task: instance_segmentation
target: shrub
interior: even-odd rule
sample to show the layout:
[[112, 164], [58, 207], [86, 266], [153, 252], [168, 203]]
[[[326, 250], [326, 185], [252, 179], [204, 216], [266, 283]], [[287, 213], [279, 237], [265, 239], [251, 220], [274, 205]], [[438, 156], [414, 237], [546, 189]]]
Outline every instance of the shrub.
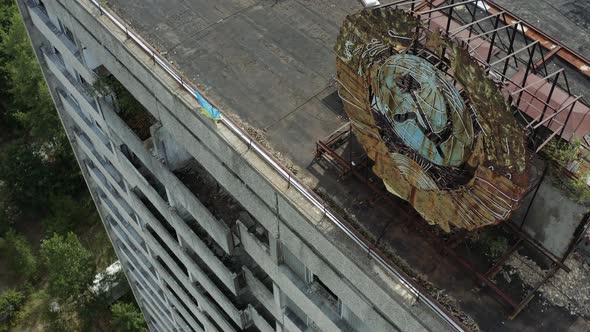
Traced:
[[21, 292], [11, 289], [5, 291], [0, 297], [0, 331], [8, 331], [14, 322], [17, 315], [25, 300], [25, 296]]
[[5, 239], [6, 239], [7, 256], [10, 268], [21, 278], [29, 281], [36, 276], [37, 269], [37, 259], [34, 254], [30, 244], [22, 235], [18, 234], [12, 229], [7, 232]]
[[64, 236], [55, 234], [49, 239], [43, 241], [41, 248], [41, 257], [46, 268], [49, 285], [48, 291], [50, 295], [62, 300], [79, 295], [86, 290], [92, 283], [95, 271], [93, 259], [91, 253], [83, 247], [74, 233], [71, 232]]
[[147, 332], [147, 330], [144, 318], [142, 314], [136, 306], [132, 304], [119, 302], [114, 304], [111, 309], [112, 315], [112, 324], [115, 331], [120, 332]]

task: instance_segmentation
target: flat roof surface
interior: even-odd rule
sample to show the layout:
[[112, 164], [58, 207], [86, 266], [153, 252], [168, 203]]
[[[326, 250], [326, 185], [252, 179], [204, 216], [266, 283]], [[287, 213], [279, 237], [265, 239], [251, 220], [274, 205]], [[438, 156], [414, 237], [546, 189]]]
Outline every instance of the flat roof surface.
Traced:
[[549, 35], [586, 58], [590, 58], [590, 1], [586, 0], [494, 0], [494, 2], [504, 7], [542, 31]]
[[[155, 47], [208, 96], [223, 112], [233, 114], [263, 134], [272, 148], [287, 157], [311, 179], [314, 186], [326, 192], [349, 213], [355, 215], [371, 233], [377, 235], [422, 276], [457, 299], [458, 305], [475, 319], [483, 330], [563, 330], [580, 322], [559, 307], [544, 307], [537, 297], [516, 320], [507, 321], [505, 308], [488, 290], [472, 291], [479, 286], [469, 274], [459, 269], [453, 260], [444, 256], [413, 228], [408, 226], [403, 216], [382, 203], [366, 204], [372, 194], [355, 179], [338, 180], [334, 174], [314, 162], [315, 143], [347, 122], [335, 94], [335, 55], [332, 50], [341, 23], [347, 14], [360, 10], [362, 6], [358, 0], [166, 0], [109, 0], [109, 5], [143, 37]], [[531, 0], [522, 1], [500, 0], [500, 4], [514, 11], [516, 15], [532, 19], [532, 23], [583, 54], [590, 53], [587, 30], [590, 2], [581, 6], [585, 13], [577, 13], [578, 0], [545, 1]], [[550, 17], [551, 21], [534, 21], [535, 17]]]
[[125, 0], [111, 1], [111, 6], [145, 38], [162, 52], [179, 69], [225, 112], [231, 112], [253, 127], [262, 130], [273, 147], [280, 151], [288, 152], [294, 163], [305, 167], [313, 158], [313, 148], [316, 140], [326, 135], [344, 123], [331, 111], [320, 100], [336, 90], [332, 79], [335, 75], [335, 56], [332, 50], [339, 27], [346, 15], [362, 8], [358, 0], [286, 1], [223, 0], [219, 1], [197, 0], [169, 0], [165, 1]]

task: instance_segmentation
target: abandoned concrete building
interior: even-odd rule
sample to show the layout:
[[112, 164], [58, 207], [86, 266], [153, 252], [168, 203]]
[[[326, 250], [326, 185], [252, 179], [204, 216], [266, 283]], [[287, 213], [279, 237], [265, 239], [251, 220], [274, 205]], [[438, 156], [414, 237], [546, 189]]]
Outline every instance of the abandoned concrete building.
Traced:
[[[84, 176], [132, 290], [151, 331], [568, 331], [589, 330], [590, 304], [590, 269], [577, 252], [589, 252], [587, 203], [563, 192], [585, 193], [590, 125], [589, 107], [582, 95], [590, 85], [590, 40], [582, 12], [590, 10], [590, 4], [559, 1], [553, 6], [537, 5], [537, 1], [438, 0], [374, 1], [344, 0], [17, 0], [49, 89]], [[554, 152], [572, 149], [567, 158]]]

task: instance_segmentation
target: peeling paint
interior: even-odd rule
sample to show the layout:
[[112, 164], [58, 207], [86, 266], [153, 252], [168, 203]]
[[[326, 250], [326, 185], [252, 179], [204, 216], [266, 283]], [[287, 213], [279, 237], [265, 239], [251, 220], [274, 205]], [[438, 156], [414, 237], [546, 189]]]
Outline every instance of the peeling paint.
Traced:
[[[529, 181], [528, 164], [523, 132], [511, 114], [509, 107], [498, 88], [481, 67], [460, 44], [436, 32], [424, 31], [415, 16], [398, 9], [384, 7], [364, 10], [348, 16], [343, 24], [335, 46], [339, 92], [356, 135], [368, 155], [375, 163], [373, 170], [383, 181], [388, 191], [410, 202], [426, 221], [449, 232], [451, 226], [471, 230], [497, 223], [508, 218], [511, 212], [517, 208], [525, 193]], [[450, 61], [448, 75], [435, 66], [441, 53], [446, 52]]]

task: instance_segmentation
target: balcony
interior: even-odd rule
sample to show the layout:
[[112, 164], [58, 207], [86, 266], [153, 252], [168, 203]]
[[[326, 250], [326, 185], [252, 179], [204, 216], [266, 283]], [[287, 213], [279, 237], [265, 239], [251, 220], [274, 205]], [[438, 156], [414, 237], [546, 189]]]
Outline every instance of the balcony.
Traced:
[[204, 253], [202, 249], [197, 252], [191, 250], [191, 254], [196, 256], [200, 260], [201, 255], [205, 254], [203, 258], [209, 262], [211, 257], [210, 253], [227, 269], [233, 274], [237, 274], [241, 272], [241, 264], [235, 260], [232, 256], [228, 255], [223, 249], [199, 224], [186, 210], [183, 211], [182, 207], [180, 207], [179, 215], [180, 217], [201, 242], [205, 245], [208, 250]]
[[151, 137], [151, 128], [157, 121], [137, 99], [112, 75], [107, 74], [98, 78], [95, 82], [93, 86], [97, 93], [104, 97], [106, 103], [114, 106], [116, 112], [120, 117], [141, 141], [149, 145], [152, 142], [147, 142]]
[[244, 274], [249, 291], [253, 294], [255, 300], [253, 303], [256, 314], [253, 314], [253, 320], [257, 314], [262, 317], [270, 326], [274, 325], [275, 320], [281, 320], [281, 315], [275, 311], [275, 300], [273, 294], [254, 273], [250, 271], [250, 269], [244, 267]]
[[[330, 330], [334, 330], [352, 332], [354, 331], [345, 320], [341, 318], [340, 305], [336, 296], [318, 279], [314, 275], [314, 279], [310, 284], [304, 281], [294, 272], [287, 266], [283, 265], [282, 267], [284, 273], [303, 294], [305, 294], [306, 298], [313, 303], [314, 311], [317, 321], [322, 326], [329, 326]], [[322, 315], [316, 316], [319, 311]]]
[[[121, 174], [114, 166], [109, 160], [101, 156], [95, 148], [89, 137], [84, 133], [80, 131], [75, 131], [76, 139], [79, 143], [79, 146], [86, 155], [100, 170], [107, 178], [111, 183], [117, 183], [118, 187], [123, 191], [121, 192], [126, 192], [126, 190], [123, 179]], [[130, 207], [126, 210], [129, 211]]]
[[207, 172], [194, 158], [187, 162], [184, 166], [174, 171], [174, 173], [177, 177], [195, 196], [211, 213], [216, 219], [222, 221], [230, 228], [235, 225], [236, 219], [237, 221], [241, 213], [245, 213], [243, 207], [211, 176]]
[[[191, 190], [172, 172], [158, 159], [146, 149], [145, 143], [140, 140], [115, 112], [104, 108], [104, 116], [110, 127], [125, 144], [121, 145], [119, 160], [122, 166], [119, 170], [130, 185], [140, 187], [160, 211], [167, 210], [166, 217], [175, 223], [175, 227], [181, 229], [185, 240], [191, 245], [198, 245], [198, 241], [194, 235], [202, 230], [209, 234], [202, 239], [210, 237], [227, 253], [232, 253], [233, 247], [230, 228], [223, 222], [214, 218], [210, 211], [197, 199]], [[153, 197], [152, 192], [156, 193], [161, 199]], [[200, 229], [192, 226], [200, 225]], [[162, 183], [167, 183], [165, 188]], [[168, 209], [171, 205], [174, 209]]]
[[284, 319], [284, 323], [285, 327], [288, 331], [297, 332], [312, 332], [313, 330], [309, 328], [304, 318], [299, 317], [293, 310], [286, 306], [283, 307]]
[[[224, 327], [223, 331], [236, 331], [229, 323], [229, 319], [223, 310], [218, 309], [218, 306], [210, 301], [208, 297], [203, 293], [205, 290], [189, 280], [188, 276], [181, 270], [178, 264], [173, 257], [164, 250], [160, 245], [156, 244], [157, 239], [150, 233], [146, 233], [146, 240], [154, 252], [159, 257], [156, 264], [162, 276], [170, 286], [186, 285], [190, 295], [194, 296], [198, 302], [200, 310], [196, 312], [199, 316], [200, 321], [207, 326], [208, 319], [201, 315], [202, 311], [208, 312], [216, 322]], [[179, 278], [176, 281], [174, 277]], [[175, 289], [180, 292], [179, 288]]]
[[72, 65], [80, 75], [82, 75], [86, 81], [91, 82], [97, 77], [85, 67], [81, 51], [80, 50], [75, 43], [70, 40], [68, 36], [52, 23], [44, 7], [37, 5], [34, 0], [29, 0], [25, 2], [28, 8], [31, 19], [34, 25], [49, 42], [54, 47], [61, 53], [68, 63]]
[[[184, 249], [180, 247], [177, 241], [163, 225], [150, 212], [146, 206], [146, 210], [138, 207], [138, 212], [141, 216], [148, 224], [147, 228], [148, 232], [143, 233], [148, 236], [146, 241], [152, 250], [163, 259], [166, 263], [173, 271], [184, 279], [183, 284], [191, 284], [194, 290], [196, 289], [201, 304], [206, 303], [211, 304], [211, 307], [220, 318], [222, 322], [235, 322], [239, 327], [243, 327], [248, 324], [249, 318], [244, 311], [239, 309], [231, 299], [235, 299], [230, 292], [223, 292], [215, 282], [189, 257]], [[134, 204], [138, 206], [144, 204], [137, 196], [134, 191], [130, 191], [130, 196]], [[217, 307], [223, 308], [219, 311]]]
[[[46, 48], [42, 48], [42, 50], [47, 66], [51, 72], [63, 86], [65, 89], [59, 89], [57, 90], [64, 108], [83, 131], [89, 134], [94, 142], [101, 142], [110, 152], [112, 148], [109, 142], [107, 135], [104, 130], [100, 128], [97, 122], [92, 120], [92, 116], [90, 116], [86, 110], [91, 110], [94, 112], [98, 112], [96, 103], [94, 99], [90, 94], [84, 84], [76, 81], [66, 69], [57, 54], [52, 52]], [[64, 91], [71, 93], [72, 97], [68, 94]]]
[[271, 332], [276, 331], [274, 327], [276, 323], [274, 317], [269, 314], [265, 309], [260, 307], [256, 307], [249, 305], [249, 310], [251, 313], [252, 319], [257, 329], [252, 328], [251, 331]]
[[150, 170], [141, 160], [140, 158], [127, 147], [124, 143], [120, 148], [122, 153], [131, 164], [137, 172], [155, 191], [167, 204], [169, 201], [165, 186]]

